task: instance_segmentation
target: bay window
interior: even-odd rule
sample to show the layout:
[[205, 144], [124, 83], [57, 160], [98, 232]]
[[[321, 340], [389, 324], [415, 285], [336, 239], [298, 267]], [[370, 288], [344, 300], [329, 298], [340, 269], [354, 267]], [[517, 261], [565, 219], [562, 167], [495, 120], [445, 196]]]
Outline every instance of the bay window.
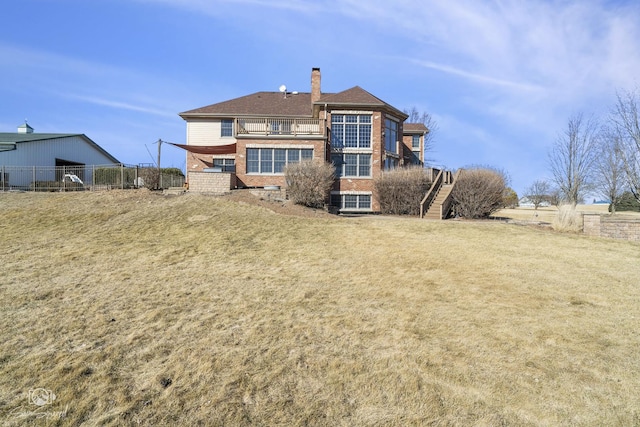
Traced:
[[371, 148], [371, 115], [367, 114], [362, 115], [354, 114], [332, 114], [331, 119], [331, 143], [333, 148]]
[[385, 141], [385, 151], [398, 154], [398, 143], [397, 145], [398, 137], [398, 122], [387, 118], [385, 120], [385, 133], [384, 137]]
[[332, 162], [336, 168], [336, 177], [371, 177], [371, 154], [367, 153], [333, 153], [331, 157]]

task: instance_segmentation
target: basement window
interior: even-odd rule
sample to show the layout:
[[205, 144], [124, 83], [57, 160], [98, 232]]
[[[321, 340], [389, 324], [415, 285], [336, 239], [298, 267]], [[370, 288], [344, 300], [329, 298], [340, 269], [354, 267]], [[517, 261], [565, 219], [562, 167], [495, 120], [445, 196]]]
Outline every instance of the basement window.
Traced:
[[331, 206], [337, 207], [341, 211], [371, 211], [371, 194], [348, 194], [332, 193], [330, 202]]

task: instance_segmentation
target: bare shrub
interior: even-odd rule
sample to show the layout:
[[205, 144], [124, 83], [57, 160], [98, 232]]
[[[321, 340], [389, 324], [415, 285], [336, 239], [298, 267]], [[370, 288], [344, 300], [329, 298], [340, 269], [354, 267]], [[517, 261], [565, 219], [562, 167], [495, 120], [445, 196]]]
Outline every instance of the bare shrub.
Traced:
[[297, 163], [293, 163], [286, 166], [284, 170], [289, 199], [296, 204], [316, 208], [323, 207], [328, 197], [331, 188], [335, 179], [335, 167], [331, 164], [323, 162], [304, 161]]
[[408, 167], [404, 168], [399, 168], [384, 172], [381, 177], [375, 180], [375, 187], [380, 203], [381, 212], [385, 214], [402, 215], [418, 215], [420, 211], [420, 201], [426, 193], [431, 185], [431, 181], [425, 169], [421, 167]]
[[582, 231], [582, 217], [580, 213], [576, 211], [576, 206], [572, 204], [566, 204], [559, 206], [557, 215], [552, 223], [552, 227], [554, 230], [568, 232], [578, 232]]
[[160, 176], [160, 172], [158, 168], [152, 167], [142, 168], [139, 171], [139, 175], [145, 188], [152, 190], [159, 188]]
[[496, 169], [489, 167], [472, 167], [461, 171], [452, 191], [452, 196], [455, 212], [460, 216], [466, 218], [480, 218], [487, 217], [503, 207], [505, 190], [506, 190], [508, 180], [505, 173]]

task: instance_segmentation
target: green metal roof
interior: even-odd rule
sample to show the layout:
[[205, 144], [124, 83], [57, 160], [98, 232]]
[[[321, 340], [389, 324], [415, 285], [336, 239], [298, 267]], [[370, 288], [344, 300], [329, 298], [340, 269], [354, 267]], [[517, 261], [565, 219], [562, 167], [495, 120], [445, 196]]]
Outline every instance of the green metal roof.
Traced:
[[37, 141], [41, 140], [54, 139], [77, 136], [84, 136], [81, 134], [68, 134], [46, 133], [14, 133], [0, 133], [0, 143], [15, 143]]

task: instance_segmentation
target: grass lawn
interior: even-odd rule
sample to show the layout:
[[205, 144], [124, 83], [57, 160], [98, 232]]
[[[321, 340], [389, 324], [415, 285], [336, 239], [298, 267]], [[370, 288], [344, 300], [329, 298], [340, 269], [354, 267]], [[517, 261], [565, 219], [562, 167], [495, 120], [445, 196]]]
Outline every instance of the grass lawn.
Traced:
[[270, 208], [228, 198], [188, 195], [171, 197], [135, 190], [88, 193], [0, 193], [0, 425], [203, 425], [336, 426], [485, 425], [549, 426], [566, 425], [640, 425], [640, 244], [498, 222], [433, 221], [387, 217], [346, 218], [274, 204]]
[[[510, 209], [502, 209], [496, 212], [493, 216], [497, 218], [507, 218], [519, 221], [525, 221], [553, 224], [558, 215], [558, 208], [554, 206], [547, 206], [536, 209], [532, 207], [521, 207]], [[576, 213], [598, 214], [612, 216], [608, 210], [609, 205], [605, 204], [593, 204], [589, 205], [584, 204], [576, 206]], [[640, 218], [640, 213], [627, 211], [622, 211], [615, 214], [616, 217], [627, 218]]]

